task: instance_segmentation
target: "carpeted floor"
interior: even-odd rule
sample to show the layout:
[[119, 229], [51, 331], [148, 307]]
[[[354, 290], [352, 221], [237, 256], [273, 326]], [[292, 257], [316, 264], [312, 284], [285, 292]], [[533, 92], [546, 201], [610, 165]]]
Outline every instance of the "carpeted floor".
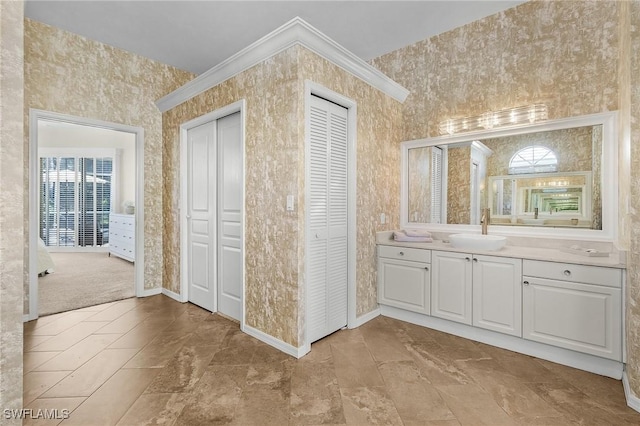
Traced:
[[109, 257], [107, 253], [50, 253], [55, 265], [54, 272], [38, 278], [39, 312], [40, 316], [91, 306], [135, 296], [134, 283], [134, 264], [114, 256]]

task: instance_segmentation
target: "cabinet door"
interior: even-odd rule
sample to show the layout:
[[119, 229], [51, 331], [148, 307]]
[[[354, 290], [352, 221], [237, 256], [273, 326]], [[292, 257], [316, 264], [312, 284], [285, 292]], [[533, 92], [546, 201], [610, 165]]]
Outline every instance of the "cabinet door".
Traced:
[[621, 290], [609, 287], [530, 277], [526, 276], [523, 279], [523, 338], [611, 359], [621, 361], [622, 346], [621, 341]]
[[473, 325], [479, 327], [520, 337], [522, 336], [522, 260], [518, 259], [475, 255], [473, 259]]
[[379, 258], [378, 275], [379, 284], [378, 295], [378, 303], [425, 314], [430, 314], [430, 277], [429, 264], [385, 258]]
[[432, 256], [431, 315], [437, 317], [470, 325], [472, 324], [472, 272], [471, 255], [462, 253], [433, 251]]

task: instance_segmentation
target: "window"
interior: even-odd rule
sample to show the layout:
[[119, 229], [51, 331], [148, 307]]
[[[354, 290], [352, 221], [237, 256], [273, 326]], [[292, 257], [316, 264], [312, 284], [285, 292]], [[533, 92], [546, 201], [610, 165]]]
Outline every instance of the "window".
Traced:
[[51, 152], [45, 152], [40, 155], [40, 209], [39, 234], [48, 247], [81, 247], [102, 246], [108, 242], [109, 213], [111, 209], [114, 160], [113, 156], [90, 156], [89, 152], [84, 155], [66, 155], [61, 151], [58, 156]]
[[548, 148], [543, 146], [534, 145], [524, 148], [517, 152], [511, 159], [509, 163], [509, 174], [522, 174], [535, 173], [556, 172], [558, 163], [557, 158], [554, 152]]

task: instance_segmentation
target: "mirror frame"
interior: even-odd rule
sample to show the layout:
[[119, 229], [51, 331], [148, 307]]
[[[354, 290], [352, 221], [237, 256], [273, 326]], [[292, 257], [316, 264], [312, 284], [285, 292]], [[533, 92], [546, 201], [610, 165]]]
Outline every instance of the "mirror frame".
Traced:
[[489, 233], [511, 236], [542, 237], [557, 239], [572, 239], [616, 242], [618, 232], [618, 176], [615, 165], [618, 157], [618, 141], [616, 128], [617, 118], [617, 111], [544, 121], [539, 123], [513, 126], [507, 126], [494, 129], [406, 141], [401, 143], [401, 195], [400, 224], [402, 228], [426, 228], [435, 232], [462, 233], [479, 233], [481, 225], [416, 223], [408, 221], [408, 154], [410, 149], [433, 146], [446, 146], [491, 138], [511, 136], [539, 132], [589, 126], [602, 125], [602, 159], [601, 182], [602, 214], [602, 230], [525, 226], [514, 227], [510, 226], [490, 225]]

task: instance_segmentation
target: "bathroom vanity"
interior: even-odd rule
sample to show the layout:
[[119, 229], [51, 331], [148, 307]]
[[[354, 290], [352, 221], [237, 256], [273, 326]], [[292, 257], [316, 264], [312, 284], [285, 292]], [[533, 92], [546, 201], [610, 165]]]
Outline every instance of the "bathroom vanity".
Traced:
[[432, 243], [401, 243], [393, 241], [391, 232], [380, 232], [378, 236], [378, 298], [381, 314], [504, 348], [620, 379], [624, 360], [623, 339], [623, 307], [624, 263], [617, 252], [607, 257], [589, 257], [567, 252], [556, 244], [557, 248], [507, 245], [498, 251], [470, 252], [453, 247], [450, 243], [436, 240]]

